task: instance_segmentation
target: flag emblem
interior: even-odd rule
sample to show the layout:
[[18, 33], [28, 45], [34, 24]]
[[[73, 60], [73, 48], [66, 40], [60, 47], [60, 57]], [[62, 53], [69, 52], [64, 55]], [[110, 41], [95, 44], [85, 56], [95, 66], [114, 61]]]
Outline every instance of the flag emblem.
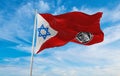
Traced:
[[47, 36], [51, 35], [49, 31], [49, 28], [48, 27], [44, 27], [43, 23], [39, 29], [38, 27], [38, 37], [41, 37], [45, 40]]
[[93, 36], [91, 33], [87, 32], [81, 32], [77, 34], [76, 39], [82, 43], [86, 43], [92, 40]]

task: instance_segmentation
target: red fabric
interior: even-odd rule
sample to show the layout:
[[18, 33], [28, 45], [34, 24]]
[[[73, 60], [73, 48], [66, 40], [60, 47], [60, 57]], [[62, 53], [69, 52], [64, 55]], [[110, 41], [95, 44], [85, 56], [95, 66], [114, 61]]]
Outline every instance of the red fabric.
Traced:
[[44, 49], [54, 47], [62, 46], [71, 41], [71, 42], [75, 42], [81, 44], [80, 42], [75, 39], [76, 35], [80, 32], [89, 32], [94, 35], [92, 40], [89, 42], [83, 45], [90, 45], [101, 42], [102, 41], [103, 41], [104, 34], [103, 33], [100, 28], [100, 19], [102, 15], [102, 12], [98, 12], [98, 13], [91, 15], [86, 14], [81, 12], [69, 12], [71, 13], [67, 13], [59, 15], [44, 14], [40, 14], [50, 25], [54, 30], [58, 31], [58, 34], [54, 37], [53, 37], [48, 40], [42, 45], [40, 49], [37, 53], [38, 53]]

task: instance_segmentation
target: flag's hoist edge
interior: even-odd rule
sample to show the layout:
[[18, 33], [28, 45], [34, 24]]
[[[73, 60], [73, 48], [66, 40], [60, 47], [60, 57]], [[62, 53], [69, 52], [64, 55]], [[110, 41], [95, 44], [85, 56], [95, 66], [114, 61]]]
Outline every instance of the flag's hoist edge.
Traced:
[[[37, 25], [37, 29], [36, 30], [37, 30], [37, 35], [36, 35], [36, 46], [35, 46], [35, 53], [37, 53], [37, 51], [39, 51], [40, 48], [42, 46], [42, 44], [44, 44], [47, 40], [50, 39], [51, 37], [54, 37], [58, 32], [51, 27], [50, 24], [40, 14], [35, 15], [38, 17], [36, 17], [37, 24], [36, 25]], [[46, 32], [46, 38], [43, 38], [42, 36], [39, 36], [40, 32], [39, 30], [42, 26], [44, 29], [43, 29]], [[47, 33], [48, 33], [48, 34]], [[48, 36], [47, 36], [48, 35]]]

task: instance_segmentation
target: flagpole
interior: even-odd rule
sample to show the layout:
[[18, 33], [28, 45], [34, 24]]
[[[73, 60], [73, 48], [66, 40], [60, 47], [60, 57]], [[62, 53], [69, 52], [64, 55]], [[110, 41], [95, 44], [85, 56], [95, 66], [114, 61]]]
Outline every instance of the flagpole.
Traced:
[[30, 65], [30, 76], [32, 76], [33, 69], [33, 65], [34, 55], [34, 47], [35, 39], [36, 27], [36, 20], [37, 10], [35, 10], [35, 14], [34, 25], [33, 35], [32, 44], [31, 56]]

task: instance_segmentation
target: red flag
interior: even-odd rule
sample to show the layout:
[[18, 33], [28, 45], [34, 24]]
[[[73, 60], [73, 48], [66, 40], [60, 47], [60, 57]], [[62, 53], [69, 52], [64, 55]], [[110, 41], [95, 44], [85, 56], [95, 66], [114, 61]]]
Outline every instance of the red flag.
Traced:
[[103, 42], [104, 35], [100, 28], [100, 19], [102, 16], [102, 12], [99, 12], [95, 14], [91, 15], [86, 14], [81, 12], [70, 12], [68, 13], [67, 13], [59, 15], [43, 14], [38, 14], [37, 17], [37, 23], [38, 21], [37, 28], [38, 28], [37, 39], [36, 45], [37, 49], [36, 48], [37, 53], [38, 53], [44, 49], [49, 48], [55, 47], [62, 46], [69, 42], [74, 42], [85, 45], [90, 45], [101, 42], [102, 40]]

